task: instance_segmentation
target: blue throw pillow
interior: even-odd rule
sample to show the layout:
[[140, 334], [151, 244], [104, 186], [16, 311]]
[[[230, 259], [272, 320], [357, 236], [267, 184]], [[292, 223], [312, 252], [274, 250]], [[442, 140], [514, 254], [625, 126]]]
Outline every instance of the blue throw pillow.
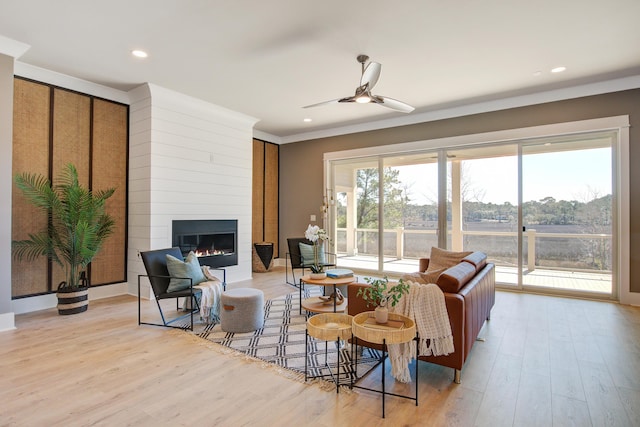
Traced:
[[171, 277], [167, 292], [173, 292], [190, 288], [191, 283], [187, 278], [191, 278], [194, 286], [207, 280], [206, 279], [203, 273], [197, 257], [194, 252], [190, 252], [187, 256], [184, 261], [180, 260], [169, 254], [166, 254], [167, 268]]
[[[314, 245], [311, 245], [303, 243], [299, 243], [299, 247], [302, 260], [302, 265], [306, 267], [313, 265], [315, 263], [314, 254]], [[318, 253], [318, 263], [321, 265], [326, 263], [325, 256], [323, 245], [322, 244], [317, 247]]]

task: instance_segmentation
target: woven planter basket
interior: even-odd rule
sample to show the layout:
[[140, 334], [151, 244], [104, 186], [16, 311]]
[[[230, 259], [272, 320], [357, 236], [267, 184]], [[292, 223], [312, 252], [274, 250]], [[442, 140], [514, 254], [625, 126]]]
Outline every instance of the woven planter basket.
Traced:
[[88, 287], [83, 287], [74, 289], [62, 288], [58, 289], [57, 293], [58, 303], [57, 307], [59, 315], [66, 315], [77, 314], [86, 311], [88, 308]]
[[252, 271], [255, 272], [261, 272], [259, 273], [270, 271], [273, 265], [273, 243], [264, 242], [260, 243], [254, 243], [252, 251]]

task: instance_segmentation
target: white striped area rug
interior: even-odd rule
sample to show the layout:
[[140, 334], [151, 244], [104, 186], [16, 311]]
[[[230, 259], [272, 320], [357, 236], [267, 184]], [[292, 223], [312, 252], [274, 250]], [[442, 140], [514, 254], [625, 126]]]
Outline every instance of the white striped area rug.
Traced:
[[[230, 333], [222, 331], [220, 324], [212, 325], [196, 324], [192, 333], [201, 338], [227, 347], [247, 356], [292, 371], [292, 377], [303, 381], [305, 376], [305, 335], [307, 318], [304, 310], [300, 315], [298, 293], [294, 292], [282, 297], [269, 300], [265, 303], [265, 320], [263, 328], [249, 333]], [[336, 360], [339, 360], [340, 384], [347, 385], [354, 373], [354, 367], [359, 378], [378, 363], [377, 354], [371, 353], [366, 349], [363, 354], [361, 348], [357, 360], [359, 366], [355, 367], [352, 362], [352, 345], [344, 342], [339, 349], [336, 342], [329, 342], [308, 338], [307, 373], [308, 377], [321, 378], [330, 381], [330, 375], [336, 373]]]

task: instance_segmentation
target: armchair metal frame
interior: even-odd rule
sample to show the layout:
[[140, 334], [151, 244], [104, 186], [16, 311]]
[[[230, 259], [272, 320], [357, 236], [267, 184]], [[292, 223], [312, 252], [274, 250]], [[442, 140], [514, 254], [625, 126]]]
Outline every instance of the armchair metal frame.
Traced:
[[[175, 247], [171, 248], [140, 252], [147, 274], [145, 275], [138, 275], [138, 324], [168, 327], [182, 329], [186, 327], [172, 325], [172, 323], [190, 316], [190, 330], [193, 330], [193, 317], [200, 309], [196, 296], [201, 291], [193, 288], [193, 282], [191, 278], [177, 278], [180, 279], [187, 279], [191, 282], [189, 288], [173, 292], [167, 292], [170, 280], [173, 277], [169, 275], [166, 263], [166, 255], [169, 254], [179, 259], [183, 257], [180, 248]], [[141, 310], [141, 280], [144, 276], [148, 278], [162, 319], [162, 324], [142, 321]], [[174, 318], [167, 320], [161, 306], [160, 301], [166, 299], [176, 299], [176, 311], [180, 311], [179, 304], [179, 298], [187, 298], [193, 303], [189, 312]]]

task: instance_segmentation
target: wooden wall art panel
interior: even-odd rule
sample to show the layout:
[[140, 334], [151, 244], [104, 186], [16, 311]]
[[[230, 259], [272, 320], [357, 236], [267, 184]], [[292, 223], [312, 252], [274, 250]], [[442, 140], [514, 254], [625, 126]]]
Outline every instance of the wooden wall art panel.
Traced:
[[252, 180], [252, 243], [258, 243], [264, 241], [264, 166], [264, 142], [254, 139], [253, 142], [253, 157]]
[[269, 143], [254, 139], [253, 144], [253, 187], [252, 210], [252, 239], [253, 243], [269, 242], [274, 244], [274, 255], [278, 255], [279, 223], [279, 214], [278, 210], [279, 196], [278, 184], [279, 180], [279, 145]]
[[[88, 96], [61, 89], [53, 89], [53, 108], [52, 112], [53, 122], [52, 137], [53, 143], [51, 174], [55, 182], [56, 178], [68, 163], [74, 164], [78, 172], [79, 182], [84, 186], [89, 186], [90, 148], [91, 108], [91, 100]], [[54, 262], [52, 266], [52, 284], [55, 291], [59, 283], [67, 279], [64, 269]]]
[[106, 204], [106, 210], [115, 220], [115, 229], [91, 264], [90, 278], [93, 285], [123, 282], [126, 278], [126, 256], [127, 180], [127, 136], [128, 108], [122, 105], [97, 99], [93, 101], [92, 173], [91, 186], [94, 191], [107, 189], [113, 187], [116, 191]]
[[[103, 189], [116, 186], [117, 191], [107, 204], [108, 211], [117, 220], [114, 234], [109, 238], [89, 269], [89, 279], [92, 286], [126, 281], [128, 172], [128, 106], [40, 83], [16, 77], [14, 95], [13, 174], [23, 171], [43, 174], [54, 179], [69, 162], [77, 167], [80, 182], [92, 188]], [[12, 297], [21, 297], [56, 291], [58, 283], [65, 280], [64, 270], [44, 259], [31, 262], [12, 261]], [[35, 210], [14, 190], [12, 211], [12, 239], [26, 238], [29, 232], [39, 230], [46, 225], [46, 215], [34, 215]]]
[[264, 201], [264, 239], [265, 241], [274, 243], [274, 253], [278, 255], [279, 251], [278, 239], [279, 234], [279, 146], [274, 144], [266, 143], [265, 148]]
[[[47, 176], [49, 172], [49, 133], [50, 88], [46, 85], [14, 78], [14, 94], [15, 102], [13, 114], [13, 144], [12, 167], [13, 176], [23, 172], [42, 174]], [[44, 257], [33, 262], [12, 260], [12, 297], [30, 294], [41, 294], [49, 291], [48, 280], [48, 261]], [[27, 239], [29, 232], [44, 229], [47, 223], [47, 215], [33, 206], [14, 185], [12, 193], [12, 239], [17, 240]]]

